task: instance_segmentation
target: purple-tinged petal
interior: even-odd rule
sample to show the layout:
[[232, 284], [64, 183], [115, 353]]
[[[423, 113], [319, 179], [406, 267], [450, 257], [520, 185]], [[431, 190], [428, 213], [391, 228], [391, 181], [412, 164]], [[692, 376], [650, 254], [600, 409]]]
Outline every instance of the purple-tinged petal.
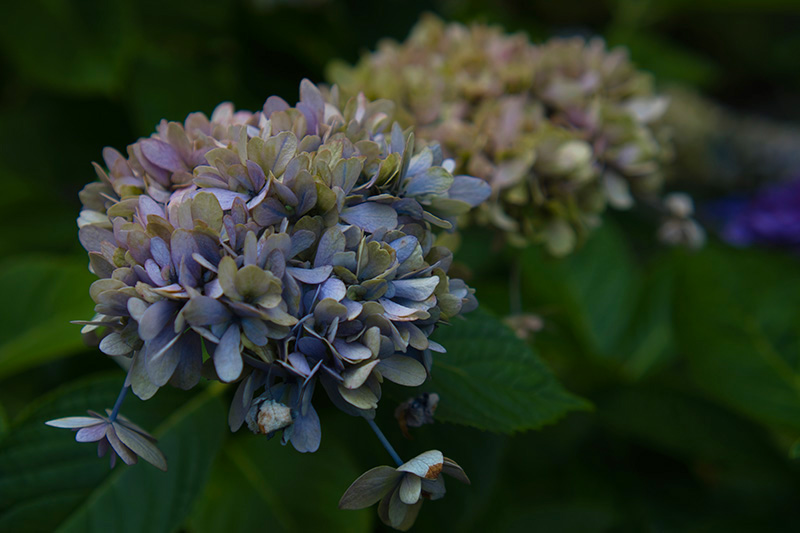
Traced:
[[162, 273], [162, 270], [154, 260], [150, 259], [145, 262], [145, 270], [148, 276], [153, 282], [156, 285], [160, 287], [166, 286], [170, 282], [165, 279]]
[[140, 142], [141, 151], [148, 161], [157, 166], [165, 170], [176, 172], [187, 170], [186, 166], [175, 149], [165, 142], [155, 139], [145, 139]]
[[304, 376], [308, 376], [311, 371], [306, 358], [302, 353], [298, 352], [293, 352], [288, 356], [288, 360], [292, 367]]
[[319, 299], [330, 298], [338, 302], [342, 300], [346, 295], [346, 286], [340, 279], [333, 277], [328, 279], [321, 285], [319, 293]]
[[172, 322], [173, 315], [177, 310], [177, 305], [167, 300], [161, 300], [151, 305], [144, 313], [140, 321], [138, 330], [140, 338], [145, 341], [149, 341], [155, 338], [168, 324]]
[[132, 451], [137, 455], [156, 467], [163, 471], [167, 471], [167, 464], [166, 459], [162, 452], [157, 448], [153, 442], [137, 432], [127, 428], [124, 424], [118, 422], [114, 422], [113, 427], [119, 440]]
[[356, 362], [366, 360], [372, 358], [372, 353], [370, 349], [358, 342], [349, 343], [341, 339], [338, 338], [333, 341], [333, 346], [342, 357], [343, 358], [351, 362]]
[[161, 268], [171, 264], [171, 257], [169, 248], [164, 240], [159, 237], [154, 237], [150, 239], [150, 252], [152, 257]]
[[396, 256], [398, 263], [404, 263], [414, 252], [418, 245], [418, 239], [410, 234], [399, 239], [395, 240], [388, 244], [396, 251]]
[[104, 241], [112, 244], [116, 244], [116, 239], [112, 231], [92, 225], [87, 225], [79, 229], [79, 239], [83, 247], [89, 252], [101, 252], [101, 245]]
[[344, 235], [340, 229], [334, 226], [325, 231], [320, 239], [317, 250], [314, 265], [316, 267], [333, 264], [333, 258], [335, 254], [345, 250], [346, 240]]
[[107, 423], [104, 423], [82, 428], [76, 433], [75, 440], [82, 443], [98, 441], [106, 436]]
[[263, 111], [264, 115], [268, 118], [275, 112], [288, 110], [290, 107], [286, 101], [280, 97], [276, 96], [270, 96], [266, 101], [263, 107]]
[[309, 336], [301, 337], [297, 342], [297, 349], [304, 354], [316, 359], [323, 359], [328, 356], [328, 352], [325, 343], [321, 340], [315, 337]]
[[149, 215], [155, 215], [160, 217], [166, 219], [166, 215], [163, 207], [149, 196], [145, 195], [138, 196], [138, 211], [139, 217], [143, 224], [146, 224]]
[[315, 285], [322, 283], [329, 278], [333, 268], [331, 265], [327, 265], [311, 269], [307, 269], [294, 267], [286, 267], [286, 272], [296, 279], [304, 283]]
[[191, 326], [205, 326], [223, 323], [231, 319], [231, 315], [226, 306], [217, 300], [207, 296], [197, 296], [192, 298], [183, 309], [183, 316]]
[[289, 258], [291, 258], [311, 247], [316, 239], [315, 234], [308, 230], [297, 230], [291, 237], [291, 247], [289, 253]]
[[266, 345], [268, 341], [267, 336], [269, 332], [267, 325], [262, 320], [254, 318], [243, 318], [241, 321], [242, 330], [247, 338], [254, 344], [257, 346], [262, 346]]
[[312, 453], [317, 451], [321, 442], [321, 430], [319, 417], [312, 405], [308, 404], [305, 414], [301, 413], [296, 416], [292, 425], [291, 442], [294, 448], [301, 453]]
[[181, 335], [176, 335], [170, 328], [166, 328], [158, 337], [147, 346], [147, 350], [145, 364], [148, 376], [154, 385], [161, 387], [169, 381], [173, 374], [180, 360], [180, 353], [175, 346]]
[[342, 220], [348, 223], [356, 226], [370, 233], [374, 233], [380, 229], [385, 229], [389, 230], [394, 229], [397, 225], [397, 212], [390, 206], [373, 202], [367, 202], [343, 209], [340, 215]]
[[405, 298], [416, 301], [421, 301], [425, 300], [431, 296], [441, 280], [436, 276], [432, 276], [427, 278], [415, 278], [403, 280], [397, 280], [390, 283], [394, 289], [394, 297]]
[[152, 382], [147, 372], [145, 352], [141, 351], [133, 355], [129, 373], [125, 383], [130, 385], [135, 395], [142, 400], [148, 400], [158, 391], [159, 387]]
[[120, 440], [113, 426], [107, 428], [106, 436], [110, 444], [118, 456], [128, 465], [136, 464], [137, 460], [137, 455]]
[[243, 362], [240, 347], [240, 332], [239, 325], [233, 324], [226, 330], [214, 352], [213, 357], [214, 366], [218, 375], [223, 382], [231, 382], [236, 380], [240, 376], [243, 369]]
[[226, 189], [216, 188], [206, 188], [202, 191], [212, 193], [217, 199], [222, 210], [226, 211], [231, 209], [235, 200], [240, 199], [245, 202], [249, 201], [249, 197], [247, 194], [234, 192]]
[[452, 185], [448, 191], [449, 198], [463, 201], [474, 207], [482, 203], [490, 197], [491, 193], [491, 186], [485, 181], [479, 178], [468, 176], [456, 176]]
[[179, 362], [169, 382], [172, 386], [185, 390], [189, 390], [196, 386], [200, 379], [202, 372], [203, 361], [201, 340], [199, 335], [188, 333], [182, 335], [176, 344], [174, 349], [179, 352]]

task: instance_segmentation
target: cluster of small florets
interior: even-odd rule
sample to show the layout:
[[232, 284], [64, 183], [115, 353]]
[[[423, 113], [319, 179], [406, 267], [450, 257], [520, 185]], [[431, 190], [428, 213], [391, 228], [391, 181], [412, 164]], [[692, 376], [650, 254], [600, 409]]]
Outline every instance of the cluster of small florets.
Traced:
[[[203, 377], [239, 385], [228, 417], [232, 431], [246, 423], [254, 431], [271, 435], [283, 429], [283, 440], [302, 452], [314, 452], [321, 442], [320, 422], [311, 400], [318, 382], [334, 404], [346, 412], [371, 418], [380, 398], [383, 378], [407, 386], [421, 385], [429, 374], [432, 352], [444, 349], [428, 338], [437, 325], [477, 306], [472, 290], [463, 281], [447, 277], [453, 253], [434, 244], [437, 230], [452, 230], [456, 218], [489, 197], [489, 186], [477, 177], [453, 176], [437, 145], [416, 146], [413, 134], [392, 122], [393, 103], [354, 97], [340, 108], [337, 88], [325, 93], [306, 80], [300, 86], [300, 100], [294, 108], [278, 97], [269, 98], [260, 112], [236, 111], [228, 102], [217, 107], [210, 119], [200, 113], [190, 114], [184, 123], [161, 121], [155, 134], [129, 146], [127, 157], [108, 147], [104, 150], [105, 169], [95, 164], [99, 180], [82, 190], [79, 239], [89, 253], [90, 269], [100, 278], [89, 289], [98, 313], [83, 329], [100, 336], [100, 349], [108, 355], [131, 358], [127, 382], [137, 396], [146, 400], [167, 383], [188, 390]], [[135, 460], [135, 449], [116, 438], [130, 433], [116, 417], [117, 408], [109, 418], [66, 419], [52, 423], [58, 427], [100, 428], [78, 436], [107, 439], [121, 458]]]
[[623, 49], [607, 50], [602, 40], [554, 39], [540, 46], [531, 44], [523, 34], [507, 35], [499, 28], [481, 25], [446, 24], [431, 15], [420, 21], [404, 44], [386, 41], [353, 68], [339, 64], [330, 69], [330, 77], [346, 94], [364, 92], [368, 97], [393, 99], [400, 107], [399, 117], [426, 140], [440, 142], [448, 157], [454, 157], [458, 170], [485, 179], [492, 186], [492, 198], [478, 213], [478, 221], [500, 229], [515, 243], [542, 242], [556, 255], [570, 252], [580, 237], [600, 222], [598, 216], [608, 205], [625, 210], [634, 203], [634, 195], [654, 195], [662, 181], [662, 164], [669, 155], [662, 130], [654, 125], [667, 107], [667, 100], [654, 94], [650, 76], [635, 69]]

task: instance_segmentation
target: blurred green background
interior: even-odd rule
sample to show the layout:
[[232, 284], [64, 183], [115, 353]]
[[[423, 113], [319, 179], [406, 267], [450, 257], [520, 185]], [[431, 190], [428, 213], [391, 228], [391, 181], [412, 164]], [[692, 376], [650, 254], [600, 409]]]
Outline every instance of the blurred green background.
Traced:
[[[310, 457], [248, 435], [230, 436], [224, 420], [231, 390], [162, 391], [148, 404], [129, 398], [124, 411], [143, 426], [156, 431], [171, 465], [166, 476], [145, 464], [109, 473], [90, 446], [76, 445], [70, 435], [42, 426], [43, 420], [112, 405], [124, 373], [96, 349], [85, 347], [73, 320], [92, 316], [86, 257], [77, 240], [78, 190], [95, 177], [90, 164], [106, 145], [119, 149], [152, 132], [159, 119], [181, 120], [191, 111], [211, 112], [219, 101], [231, 100], [240, 108], [256, 109], [273, 93], [295, 102], [299, 80], [324, 81], [324, 67], [335, 57], [352, 62], [384, 37], [403, 39], [423, 11], [433, 11], [450, 20], [494, 22], [541, 40], [554, 35], [603, 35], [611, 44], [628, 46], [637, 65], [654, 73], [662, 86], [678, 84], [697, 90], [735, 111], [789, 123], [800, 121], [800, 2], [795, 0], [437, 1], [338, 2], [321, 0], [175, 1], [33, 0], [5, 5], [0, 20], [0, 247], [0, 285], [5, 302], [0, 311], [0, 531], [104, 530], [135, 531], [383, 531], [374, 511], [338, 512], [337, 498], [362, 471], [389, 461], [363, 422], [323, 407], [323, 449]], [[410, 391], [389, 390], [378, 421], [406, 458], [436, 446], [462, 464], [474, 482], [469, 488], [451, 482], [444, 501], [424, 504], [415, 531], [672, 532], [796, 531], [800, 522], [800, 459], [800, 394], [800, 280], [797, 256], [774, 251], [734, 250], [713, 240], [697, 254], [663, 248], [655, 242], [656, 221], [633, 213], [610, 215], [604, 227], [574, 256], [556, 262], [532, 248], [521, 253], [523, 310], [543, 316], [545, 326], [530, 343], [507, 344], [517, 351], [496, 353], [489, 343], [481, 356], [502, 365], [542, 358], [569, 391], [585, 399], [592, 409], [563, 410], [502, 426], [502, 371], [472, 396], [487, 424], [442, 405], [441, 419], [492, 429], [519, 430], [512, 436], [444, 422], [415, 431], [413, 441], [404, 441], [390, 412]], [[458, 258], [486, 311], [502, 316], [509, 312], [508, 271], [520, 251], [495, 249], [488, 234], [467, 232]], [[432, 386], [448, 387], [445, 375]], [[533, 432], [520, 430], [555, 422]]]

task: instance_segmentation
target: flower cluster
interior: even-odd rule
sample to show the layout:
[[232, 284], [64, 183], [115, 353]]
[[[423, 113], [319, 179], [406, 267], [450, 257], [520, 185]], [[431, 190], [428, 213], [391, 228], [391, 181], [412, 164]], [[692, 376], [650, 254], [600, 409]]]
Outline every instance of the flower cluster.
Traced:
[[399, 103], [401, 120], [415, 127], [419, 137], [440, 143], [448, 156], [453, 157], [459, 170], [485, 179], [492, 187], [492, 198], [477, 214], [478, 221], [503, 230], [513, 242], [543, 241], [553, 254], [569, 254], [579, 237], [599, 223], [598, 216], [608, 205], [622, 209], [632, 206], [634, 195], [654, 195], [661, 185], [663, 164], [670, 154], [663, 130], [656, 125], [668, 102], [653, 92], [651, 76], [636, 70], [623, 49], [607, 50], [601, 40], [555, 39], [539, 46], [531, 44], [524, 35], [505, 35], [500, 28], [477, 25], [446, 24], [431, 15], [421, 20], [405, 43], [385, 42], [353, 68], [338, 64], [330, 68], [330, 78], [347, 94], [365, 93], [369, 97], [387, 98]]
[[161, 464], [150, 436], [116, 415], [128, 385], [141, 399], [148, 399], [165, 384], [189, 390], [203, 377], [238, 384], [228, 419], [234, 432], [246, 421], [253, 432], [268, 434], [283, 430], [283, 440], [301, 452], [317, 451], [321, 438], [320, 422], [311, 400], [319, 383], [333, 403], [345, 412], [371, 419], [381, 396], [383, 379], [414, 387], [427, 380], [433, 352], [445, 349], [428, 338], [436, 326], [476, 307], [473, 291], [463, 281], [447, 276], [453, 253], [435, 243], [437, 231], [454, 229], [455, 219], [489, 197], [490, 187], [477, 177], [454, 176], [438, 145], [416, 145], [413, 133], [392, 122], [393, 103], [356, 96], [341, 106], [337, 88], [324, 92], [304, 79], [296, 106], [271, 96], [259, 112], [236, 111], [228, 102], [217, 107], [209, 119], [201, 113], [190, 114], [184, 123], [161, 121], [155, 134], [129, 146], [126, 156], [109, 147], [104, 150], [105, 167], [94, 165], [99, 180], [86, 186], [80, 196], [84, 207], [78, 220], [80, 241], [89, 254], [90, 268], [99, 278], [89, 289], [97, 314], [83, 328], [99, 335], [101, 352], [131, 359], [125, 387], [111, 416], [54, 420], [55, 427], [81, 428], [77, 440], [107, 441], [127, 464], [143, 453], [148, 461]]

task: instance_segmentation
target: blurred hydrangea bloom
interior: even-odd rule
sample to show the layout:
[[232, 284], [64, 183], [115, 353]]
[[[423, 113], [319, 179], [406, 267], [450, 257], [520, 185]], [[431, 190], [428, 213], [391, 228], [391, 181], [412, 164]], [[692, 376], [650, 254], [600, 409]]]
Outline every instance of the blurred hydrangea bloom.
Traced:
[[708, 206], [707, 210], [710, 217], [717, 220], [722, 238], [730, 244], [741, 247], [755, 245], [783, 248], [800, 252], [800, 178], [790, 182], [772, 185], [763, 189], [750, 197], [733, 197], [718, 201]]
[[661, 186], [663, 162], [671, 156], [664, 130], [656, 125], [667, 106], [667, 99], [654, 94], [651, 76], [635, 69], [623, 49], [607, 50], [602, 40], [553, 39], [541, 45], [532, 45], [524, 35], [505, 35], [500, 28], [481, 25], [446, 24], [434, 16], [427, 16], [414, 28], [405, 43], [382, 42], [374, 53], [366, 56], [353, 68], [340, 64], [332, 65], [329, 77], [347, 94], [365, 93], [369, 97], [387, 98], [399, 103], [403, 123], [414, 126], [420, 138], [441, 143], [446, 154], [455, 158], [456, 170], [484, 178], [492, 187], [492, 198], [478, 213], [478, 220], [505, 232], [513, 242], [543, 241], [552, 254], [568, 254], [581, 236], [599, 223], [599, 215], [609, 205], [623, 210], [634, 204], [634, 195], [655, 195]]
[[663, 123], [672, 130], [675, 153], [674, 161], [670, 168], [670, 180], [683, 186], [702, 187], [705, 192], [728, 193], [733, 190], [750, 190], [765, 184], [790, 181], [797, 177], [800, 166], [800, 128], [789, 122], [782, 122], [759, 116], [743, 114], [727, 108], [695, 91], [685, 88], [671, 87], [667, 89], [671, 103], [663, 119]]
[[442, 472], [464, 483], [471, 483], [460, 466], [437, 450], [432, 450], [423, 453], [396, 468], [381, 466], [371, 469], [354, 481], [342, 497], [338, 508], [355, 510], [368, 507], [379, 501], [378, 514], [384, 524], [402, 531], [408, 530], [414, 523], [421, 507], [423, 498], [434, 500], [444, 497], [446, 491]]
[[319, 383], [335, 405], [350, 414], [371, 418], [381, 396], [383, 379], [409, 386], [420, 385], [428, 376], [432, 352], [444, 349], [428, 338], [436, 326], [476, 307], [472, 288], [447, 275], [453, 253], [435, 244], [436, 231], [453, 229], [456, 218], [488, 198], [490, 188], [479, 178], [452, 175], [438, 145], [418, 146], [412, 133], [392, 123], [393, 103], [356, 96], [341, 104], [337, 88], [324, 93], [306, 79], [300, 85], [300, 100], [293, 108], [279, 97], [270, 97], [259, 112], [237, 111], [228, 102], [218, 106], [210, 117], [194, 112], [182, 123], [162, 121], [153, 135], [128, 146], [126, 156], [109, 147], [103, 151], [105, 167], [94, 165], [99, 180], [86, 186], [80, 196], [84, 207], [78, 220], [80, 241], [89, 254], [90, 268], [100, 279], [89, 288], [98, 313], [83, 328], [101, 335], [100, 349], [110, 356], [131, 358], [127, 383], [136, 395], [146, 400], [167, 383], [185, 390], [195, 386], [202, 376], [238, 385], [228, 420], [234, 432], [247, 420], [251, 430], [270, 435], [283, 429], [283, 440], [302, 452], [315, 452], [321, 441], [320, 422], [311, 400]]

